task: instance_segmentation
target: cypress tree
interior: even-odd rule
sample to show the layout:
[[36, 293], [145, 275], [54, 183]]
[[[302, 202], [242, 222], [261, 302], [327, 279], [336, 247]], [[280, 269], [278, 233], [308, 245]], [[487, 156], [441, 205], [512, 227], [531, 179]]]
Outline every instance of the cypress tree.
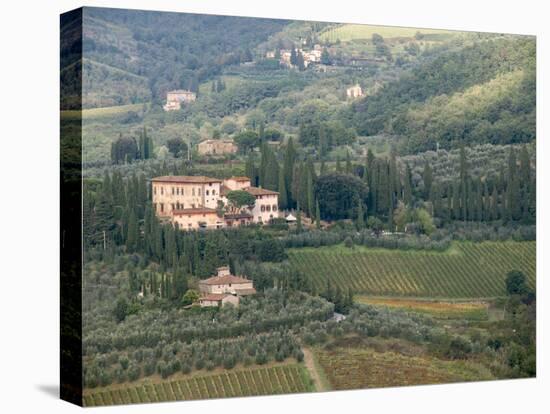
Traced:
[[316, 229], [320, 229], [321, 228], [321, 224], [320, 213], [319, 201], [317, 199], [316, 204], [316, 210], [315, 214], [316, 224]]
[[296, 220], [296, 228], [297, 232], [302, 232], [302, 223], [300, 205], [298, 201], [297, 205]]
[[279, 203], [279, 209], [283, 209], [283, 210], [288, 208], [288, 203], [287, 196], [288, 194], [286, 185], [285, 174], [284, 168], [280, 168], [279, 170], [278, 189], [279, 195], [278, 199]]
[[467, 163], [464, 144], [462, 144], [460, 148], [460, 208], [460, 217], [462, 220], [466, 220], [468, 216], [468, 210], [467, 212], [468, 204], [468, 189], [467, 176], [468, 178], [467, 169]]
[[319, 126], [319, 157], [322, 161], [326, 155], [328, 151], [328, 141], [327, 137], [326, 132], [323, 126]]
[[286, 197], [287, 199], [287, 207], [289, 208], [293, 206], [295, 200], [292, 199], [292, 193], [291, 189], [294, 177], [294, 173], [296, 156], [296, 150], [295, 150], [292, 137], [288, 141], [285, 150], [283, 165], [284, 174], [285, 186], [287, 193]]
[[364, 213], [363, 204], [362, 200], [358, 199], [357, 202], [357, 211], [356, 225], [358, 229], [358, 230], [362, 230], [365, 226]]
[[314, 211], [314, 205], [315, 201], [314, 194], [314, 173], [315, 175], [313, 163], [309, 159], [306, 165], [307, 176], [306, 187], [307, 199], [306, 197], [307, 207], [307, 213], [309, 217], [313, 217]]
[[138, 235], [138, 231], [139, 231], [138, 227], [137, 218], [134, 209], [131, 209], [129, 215], [127, 230], [126, 243], [126, 247], [129, 252], [134, 252], [138, 250], [138, 242], [139, 244]]
[[263, 180], [262, 187], [271, 190], [276, 191], [278, 188], [279, 166], [274, 153], [272, 151], [268, 151], [266, 163], [263, 175]]
[[258, 184], [257, 179], [256, 170], [252, 154], [249, 154], [246, 161], [245, 166], [245, 174], [249, 179], [250, 177], [251, 185], [253, 186], [257, 186]]
[[433, 182], [433, 173], [430, 165], [428, 161], [426, 161], [423, 173], [424, 191], [424, 199], [427, 200], [431, 200], [431, 194]]
[[506, 215], [507, 219], [518, 220], [521, 216], [520, 190], [518, 177], [516, 172], [517, 166], [516, 154], [514, 148], [511, 147], [508, 163], [507, 190], [506, 188], [507, 208]]
[[348, 149], [346, 154], [346, 158], [345, 173], [351, 175], [352, 173], [352, 167], [350, 154]]
[[406, 206], [410, 206], [412, 203], [412, 175], [410, 167], [407, 163], [406, 165], [404, 178], [403, 189], [403, 201]]

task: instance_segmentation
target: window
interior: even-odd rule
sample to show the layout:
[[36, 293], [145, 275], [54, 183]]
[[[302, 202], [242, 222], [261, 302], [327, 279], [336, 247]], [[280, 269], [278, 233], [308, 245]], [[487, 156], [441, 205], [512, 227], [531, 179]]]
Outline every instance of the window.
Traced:
[[271, 211], [271, 206], [269, 205], [266, 206], [266, 211], [269, 212]]
[[173, 202], [171, 205], [172, 210], [176, 209], [175, 208], [175, 206]]
[[164, 212], [164, 204], [162, 203], [160, 203], [160, 211], [163, 212]]
[[265, 211], [265, 207], [263, 204], [261, 207], [261, 212], [264, 212]]
[[206, 196], [209, 196], [209, 190], [206, 190]]
[[176, 195], [179, 195], [179, 188], [176, 188]]
[[157, 193], [156, 189], [157, 191], [156, 187], [157, 186], [153, 187], [153, 194], [156, 195]]
[[192, 188], [192, 196], [195, 196], [195, 188]]
[[161, 192], [161, 195], [165, 194], [164, 193], [164, 187], [162, 187], [160, 188]]
[[181, 195], [184, 195], [184, 188], [181, 188]]
[[214, 188], [212, 191], [212, 195], [215, 195], [216, 194], [216, 190]]
[[198, 193], [199, 197], [201, 194], [201, 190], [202, 189], [198, 188]]
[[272, 207], [273, 212], [274, 211], [277, 211], [277, 205], [274, 204]]
[[171, 189], [172, 191], [172, 195], [176, 194], [175, 193], [175, 190], [173, 186]]

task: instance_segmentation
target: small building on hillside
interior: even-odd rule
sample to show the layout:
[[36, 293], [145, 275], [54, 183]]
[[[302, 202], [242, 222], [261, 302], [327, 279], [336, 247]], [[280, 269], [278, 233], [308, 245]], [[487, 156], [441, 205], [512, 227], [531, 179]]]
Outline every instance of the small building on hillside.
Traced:
[[232, 139], [209, 139], [201, 142], [197, 146], [199, 154], [202, 155], [221, 156], [235, 153], [239, 150], [237, 146]]
[[253, 281], [242, 277], [232, 275], [228, 266], [224, 266], [217, 269], [217, 275], [204, 280], [199, 281], [200, 301], [201, 306], [222, 306], [227, 303], [231, 303], [236, 306], [239, 304], [240, 297], [256, 294], [256, 291], [253, 285]]
[[196, 100], [196, 93], [188, 90], [175, 90], [167, 92], [166, 104], [163, 107], [165, 111], [177, 110], [181, 109], [181, 105], [193, 102]]
[[358, 84], [355, 85], [349, 88], [347, 88], [346, 93], [347, 97], [350, 98], [357, 98], [363, 96], [363, 92], [361, 86]]

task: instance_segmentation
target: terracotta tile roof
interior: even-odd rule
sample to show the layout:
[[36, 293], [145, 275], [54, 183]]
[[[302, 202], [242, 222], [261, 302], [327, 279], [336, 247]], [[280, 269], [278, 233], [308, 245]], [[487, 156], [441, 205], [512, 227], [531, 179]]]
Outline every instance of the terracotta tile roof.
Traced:
[[250, 214], [245, 212], [239, 212], [241, 213], [236, 213], [224, 214], [224, 219], [236, 219], [246, 218], [250, 218], [254, 217]]
[[278, 192], [265, 189], [251, 186], [249, 187], [244, 188], [244, 191], [246, 191], [255, 196], [264, 195], [276, 195], [280, 194]]
[[232, 275], [225, 275], [223, 276], [215, 276], [199, 281], [199, 284], [213, 285], [232, 284], [238, 284], [251, 283], [251, 280], [250, 280]]
[[228, 180], [243, 181], [250, 181], [250, 178], [245, 176], [233, 176], [229, 178], [228, 179]]
[[198, 207], [200, 208], [193, 208], [176, 210], [172, 210], [172, 214], [175, 215], [184, 215], [205, 214], [217, 214], [217, 211], [214, 209], [202, 207]]
[[229, 296], [229, 294], [222, 293], [222, 294], [211, 293], [204, 296], [201, 296], [199, 300], [215, 301], [219, 301], [223, 300], [226, 296]]
[[151, 178], [151, 181], [156, 182], [161, 182], [182, 183], [217, 183], [217, 182], [221, 183], [223, 181], [220, 179], [203, 176], [162, 176], [158, 177]]
[[227, 196], [230, 191], [232, 191], [232, 190], [222, 184], [220, 188], [220, 195], [223, 196]]
[[255, 288], [251, 288], [237, 289], [236, 287], [235, 291], [239, 296], [243, 296], [250, 295], [258, 293], [257, 292]]

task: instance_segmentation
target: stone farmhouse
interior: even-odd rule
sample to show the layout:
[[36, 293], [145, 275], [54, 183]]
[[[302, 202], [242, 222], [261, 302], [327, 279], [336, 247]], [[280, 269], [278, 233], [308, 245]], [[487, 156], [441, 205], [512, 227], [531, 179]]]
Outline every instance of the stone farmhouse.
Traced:
[[181, 104], [184, 104], [194, 102], [196, 99], [196, 93], [188, 90], [175, 90], [167, 92], [166, 104], [163, 107], [165, 111], [170, 111], [177, 110], [181, 109]]
[[[307, 67], [312, 64], [320, 63], [322, 52], [320, 47], [312, 49], [313, 50], [306, 51], [302, 49], [297, 49], [297, 53], [301, 53], [303, 57], [304, 61], [304, 66]], [[279, 51], [280, 57], [280, 64], [288, 67], [292, 67], [291, 60], [291, 50], [282, 49]], [[268, 51], [266, 54], [266, 58], [274, 58], [276, 53], [273, 51]]]
[[[152, 192], [153, 208], [156, 214], [160, 219], [169, 221], [183, 230], [215, 229], [245, 225], [253, 223], [263, 224], [268, 223], [271, 219], [279, 217], [278, 202], [278, 192], [252, 186], [248, 177], [232, 177], [224, 180], [202, 176], [163, 176], [152, 178]], [[239, 209], [231, 206], [227, 198], [228, 192], [237, 190], [242, 190], [254, 195], [255, 203], [252, 209], [246, 206]]]
[[238, 148], [232, 139], [210, 139], [202, 141], [198, 145], [198, 152], [200, 155], [221, 156], [229, 154], [233, 154], [237, 152]]
[[230, 273], [229, 267], [225, 266], [217, 268], [217, 275], [199, 282], [200, 297], [199, 302], [202, 307], [213, 306], [221, 307], [229, 303], [237, 307], [241, 297], [255, 294], [256, 291], [251, 280], [241, 277], [235, 276]]
[[358, 84], [354, 85], [354, 86], [347, 88], [346, 93], [347, 97], [350, 98], [357, 98], [363, 96], [363, 92], [361, 86]]

